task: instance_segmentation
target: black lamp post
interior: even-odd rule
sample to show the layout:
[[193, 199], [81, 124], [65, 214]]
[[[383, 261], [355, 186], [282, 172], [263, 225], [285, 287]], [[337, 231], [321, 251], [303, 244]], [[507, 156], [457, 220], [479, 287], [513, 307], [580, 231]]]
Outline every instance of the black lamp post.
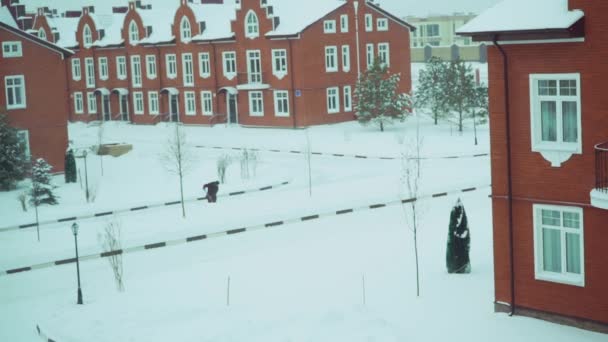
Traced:
[[79, 227], [77, 223], [73, 223], [71, 227], [74, 236], [75, 242], [76, 259], [77, 271], [78, 290], [77, 297], [77, 304], [83, 304], [82, 294], [80, 282], [79, 262], [78, 249], [78, 244], [77, 240], [78, 230]]

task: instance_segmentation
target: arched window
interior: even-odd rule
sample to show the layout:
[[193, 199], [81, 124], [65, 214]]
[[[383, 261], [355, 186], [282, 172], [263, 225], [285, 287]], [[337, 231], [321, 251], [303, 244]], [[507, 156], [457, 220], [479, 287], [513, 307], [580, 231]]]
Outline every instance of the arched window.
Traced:
[[252, 11], [250, 10], [246, 16], [245, 21], [245, 28], [246, 32], [245, 33], [246, 37], [250, 38], [254, 38], [259, 36], [259, 24], [257, 15]]
[[87, 47], [91, 46], [93, 42], [92, 33], [92, 32], [88, 24], [85, 24], [83, 31], [83, 42], [85, 47]]
[[38, 37], [41, 39], [46, 40], [47, 38], [45, 30], [42, 28], [40, 28], [38, 32]]
[[133, 45], [139, 41], [139, 31], [137, 25], [134, 20], [132, 20], [129, 25], [129, 42]]
[[190, 23], [187, 17], [184, 16], [181, 21], [180, 29], [180, 33], [181, 41], [185, 41], [186, 42], [190, 40], [192, 35]]

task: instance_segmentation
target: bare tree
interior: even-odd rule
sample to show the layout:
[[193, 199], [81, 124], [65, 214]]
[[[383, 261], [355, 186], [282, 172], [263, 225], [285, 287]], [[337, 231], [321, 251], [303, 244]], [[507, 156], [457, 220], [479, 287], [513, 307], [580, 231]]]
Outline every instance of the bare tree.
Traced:
[[108, 253], [109, 255], [107, 259], [112, 269], [116, 285], [118, 291], [124, 291], [122, 253], [121, 248], [121, 222], [115, 217], [112, 221], [108, 222], [104, 228], [103, 233], [98, 233], [98, 240], [102, 248], [104, 253]]
[[223, 154], [217, 159], [216, 164], [217, 171], [219, 180], [219, 182], [223, 184], [226, 183], [226, 174], [229, 167], [232, 163], [232, 158], [231, 156], [227, 154]]
[[169, 140], [165, 150], [161, 157], [163, 163], [167, 171], [170, 173], [176, 174], [179, 178], [180, 195], [181, 199], [182, 214], [185, 219], [186, 216], [184, 201], [183, 180], [184, 176], [190, 169], [193, 163], [193, 156], [191, 151], [188, 147], [186, 141], [186, 135], [185, 133], [178, 123], [175, 123], [175, 129]]

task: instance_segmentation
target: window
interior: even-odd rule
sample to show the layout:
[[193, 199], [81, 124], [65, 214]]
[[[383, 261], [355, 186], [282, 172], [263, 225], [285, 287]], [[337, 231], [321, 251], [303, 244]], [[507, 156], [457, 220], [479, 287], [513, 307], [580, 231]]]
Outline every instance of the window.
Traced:
[[543, 152], [543, 156], [552, 162], [553, 166], [558, 166], [564, 161], [562, 156], [552, 157], [550, 152], [562, 151], [561, 152], [582, 153], [581, 136], [581, 112], [580, 89], [580, 74], [530, 74], [531, 103], [532, 151]]
[[329, 114], [336, 113], [340, 112], [339, 111], [340, 106], [339, 99], [339, 88], [337, 87], [332, 87], [327, 89], [327, 110]]
[[202, 114], [207, 116], [211, 116], [213, 113], [213, 106], [212, 99], [213, 97], [212, 92], [208, 91], [202, 91], [200, 92], [201, 100]]
[[141, 64], [141, 60], [140, 56], [136, 55], [132, 56], [131, 57], [131, 68], [132, 86], [138, 88], [142, 86]]
[[209, 53], [199, 53], [199, 71], [200, 77], [205, 78], [209, 78], [211, 74], [210, 65], [210, 57]]
[[185, 105], [186, 115], [195, 115], [196, 113], [196, 105], [195, 92], [191, 91], [186, 91], [185, 93], [184, 91]]
[[182, 55], [183, 79], [183, 85], [186, 86], [194, 86], [193, 60], [192, 54], [190, 53], [186, 53]]
[[334, 72], [338, 71], [337, 58], [337, 47], [335, 46], [329, 46], [325, 48], [326, 71], [327, 72]]
[[247, 50], [247, 65], [248, 79], [248, 83], [262, 83], [261, 60], [261, 54], [259, 50]]
[[154, 91], [149, 91], [148, 94], [148, 101], [149, 113], [152, 115], [158, 115], [159, 113], [159, 96], [158, 92]]
[[365, 31], [369, 32], [372, 31], [373, 31], [373, 21], [372, 14], [365, 14]]
[[245, 34], [247, 38], [255, 38], [259, 36], [259, 25], [258, 18], [254, 11], [250, 10], [247, 14], [245, 20]]
[[281, 80], [287, 73], [287, 51], [284, 49], [272, 49], [273, 63], [273, 74], [277, 76]]
[[181, 21], [180, 30], [180, 37], [182, 42], [189, 42], [191, 39], [192, 34], [191, 27], [190, 23], [187, 17], [184, 16]]
[[97, 103], [95, 95], [93, 92], [87, 92], [87, 96], [88, 112], [90, 114], [96, 114], [97, 112]]
[[428, 24], [426, 25], [422, 25], [423, 30], [421, 32], [421, 36], [424, 35], [428, 37], [438, 37], [439, 35], [439, 25], [437, 24]]
[[343, 45], [342, 48], [342, 68], [344, 72], [349, 72], [350, 70], [350, 50], [349, 45]]
[[166, 56], [165, 54], [166, 62], [167, 78], [171, 79], [175, 79], [177, 76], [177, 68], [176, 55], [174, 54], [167, 54]]
[[95, 77], [94, 62], [93, 58], [85, 58], [85, 69], [86, 87], [89, 88], [94, 88], [95, 86]]
[[47, 40], [47, 36], [45, 30], [42, 28], [39, 29], [37, 34], [39, 38], [43, 40]]
[[229, 52], [223, 52], [223, 68], [224, 76], [229, 79], [233, 79], [236, 75], [236, 53], [232, 51], [227, 51]]
[[85, 24], [84, 28], [83, 29], [83, 44], [85, 48], [87, 48], [91, 46], [93, 42], [92, 33], [92, 32], [88, 24]]
[[284, 91], [276, 90], [278, 91], [274, 91], [274, 100], [275, 112], [275, 116], [280, 117], [288, 117], [289, 115], [289, 102], [288, 91]]
[[348, 14], [347, 16], [346, 14], [340, 16], [340, 22], [341, 32], [343, 33], [347, 33], [349, 30]]
[[121, 80], [122, 80], [126, 79], [127, 75], [126, 62], [126, 57], [124, 56], [118, 56], [116, 57], [117, 69], [117, 78]]
[[252, 91], [250, 92], [249, 93], [249, 98], [250, 116], [263, 116], [263, 93], [259, 91]]
[[157, 75], [156, 56], [154, 55], [146, 55], [146, 67], [147, 75], [148, 79], [156, 79]]
[[581, 286], [585, 286], [584, 271], [584, 257], [583, 212], [581, 208], [574, 207], [539, 205], [533, 205], [534, 229], [535, 279]]
[[20, 152], [24, 155], [27, 160], [31, 159], [30, 141], [29, 136], [29, 131], [27, 130], [21, 130], [17, 131], [17, 133], [18, 138], [19, 142], [19, 148]]
[[2, 43], [2, 49], [3, 57], [6, 58], [21, 57], [22, 55], [22, 45], [20, 41], [7, 41]]
[[377, 21], [377, 31], [388, 31], [388, 19], [384, 18], [378, 18]]
[[344, 111], [348, 112], [352, 111], [352, 90], [351, 86], [344, 86], [343, 89], [343, 93]]
[[143, 115], [144, 113], [144, 105], [143, 92], [133, 92], [133, 96], [134, 114], [139, 115]]
[[74, 99], [74, 109], [76, 114], [82, 114], [84, 113], [83, 102], [83, 94], [80, 92], [76, 92], [73, 97]]
[[378, 46], [378, 57], [383, 65], [387, 67], [390, 67], [390, 54], [389, 43], [379, 43]]
[[324, 33], [336, 33], [336, 21], [334, 20], [325, 20], [324, 23]]
[[135, 45], [139, 40], [139, 30], [134, 20], [132, 20], [129, 25], [129, 42], [131, 45]]
[[26, 102], [25, 83], [23, 74], [18, 76], [6, 76], [5, 79], [6, 106], [6, 109], [21, 109], [26, 108]]
[[76, 58], [74, 58], [71, 60], [72, 70], [72, 77], [74, 81], [80, 81], [81, 79], [81, 66], [80, 59]]
[[108, 78], [108, 61], [107, 57], [99, 57], [98, 60], [99, 78], [103, 80], [107, 80]]
[[374, 44], [367, 44], [366, 47], [366, 54], [367, 68], [370, 69], [374, 63]]

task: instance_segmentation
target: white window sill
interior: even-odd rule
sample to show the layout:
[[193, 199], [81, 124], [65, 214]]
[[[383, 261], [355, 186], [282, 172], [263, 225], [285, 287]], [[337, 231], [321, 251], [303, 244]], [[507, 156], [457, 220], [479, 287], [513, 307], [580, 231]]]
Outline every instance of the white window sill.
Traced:
[[328, 111], [328, 114], [333, 114], [331, 115], [335, 114], [338, 114], [340, 112], [338, 111]]
[[270, 85], [269, 84], [257, 83], [248, 83], [246, 84], [241, 84], [236, 86], [236, 89], [239, 90], [260, 90], [269, 89], [270, 87]]
[[592, 206], [598, 208], [608, 210], [608, 192], [604, 192], [597, 189], [593, 189], [590, 193], [590, 197], [591, 203]]
[[150, 115], [153, 116], [157, 116], [160, 114], [157, 112], [151, 112]]
[[195, 113], [190, 113], [186, 112], [185, 115], [188, 116], [194, 116], [197, 114]]
[[171, 80], [178, 78], [177, 77], [177, 75], [168, 75], [167, 78]]
[[134, 112], [135, 115], [140, 115], [140, 116], [144, 114], [143, 112]]
[[203, 112], [202, 115], [205, 116], [211, 117], [213, 114], [211, 113], [207, 113]]
[[250, 116], [253, 117], [262, 117], [265, 115], [262, 113], [250, 113]]
[[158, 77], [156, 76], [147, 76], [147, 79], [152, 80], [154, 80]]
[[212, 75], [208, 74], [201, 74], [200, 77], [206, 79], [210, 77]]
[[576, 144], [539, 144], [532, 147], [532, 151], [540, 153], [544, 159], [551, 163], [551, 167], [559, 167], [565, 162], [569, 160], [573, 154], [582, 154], [580, 145]]
[[73, 81], [81, 81], [81, 78], [73, 78]]
[[9, 110], [13, 110], [26, 109], [26, 105], [15, 105], [13, 106], [7, 106], [6, 109]]
[[326, 73], [331, 73], [338, 72], [338, 69], [326, 69]]
[[226, 73], [225, 72], [224, 77], [229, 80], [233, 80], [236, 76], [236, 73]]
[[584, 275], [568, 275], [557, 273], [547, 272], [535, 273], [535, 279], [538, 280], [552, 282], [581, 287], [585, 287]]
[[288, 117], [290, 116], [289, 113], [275, 113], [275, 116], [278, 117]]
[[250, 35], [246, 36], [246, 38], [251, 40], [255, 39], [259, 37], [259, 33], [258, 35]]
[[90, 112], [87, 114], [92, 115], [97, 115], [97, 112]]
[[100, 80], [105, 81], [109, 80], [108, 79], [108, 77], [100, 77]]
[[282, 72], [276, 71], [272, 73], [274, 74], [273, 75], [277, 77], [277, 79], [282, 80], [287, 74], [286, 72]]

